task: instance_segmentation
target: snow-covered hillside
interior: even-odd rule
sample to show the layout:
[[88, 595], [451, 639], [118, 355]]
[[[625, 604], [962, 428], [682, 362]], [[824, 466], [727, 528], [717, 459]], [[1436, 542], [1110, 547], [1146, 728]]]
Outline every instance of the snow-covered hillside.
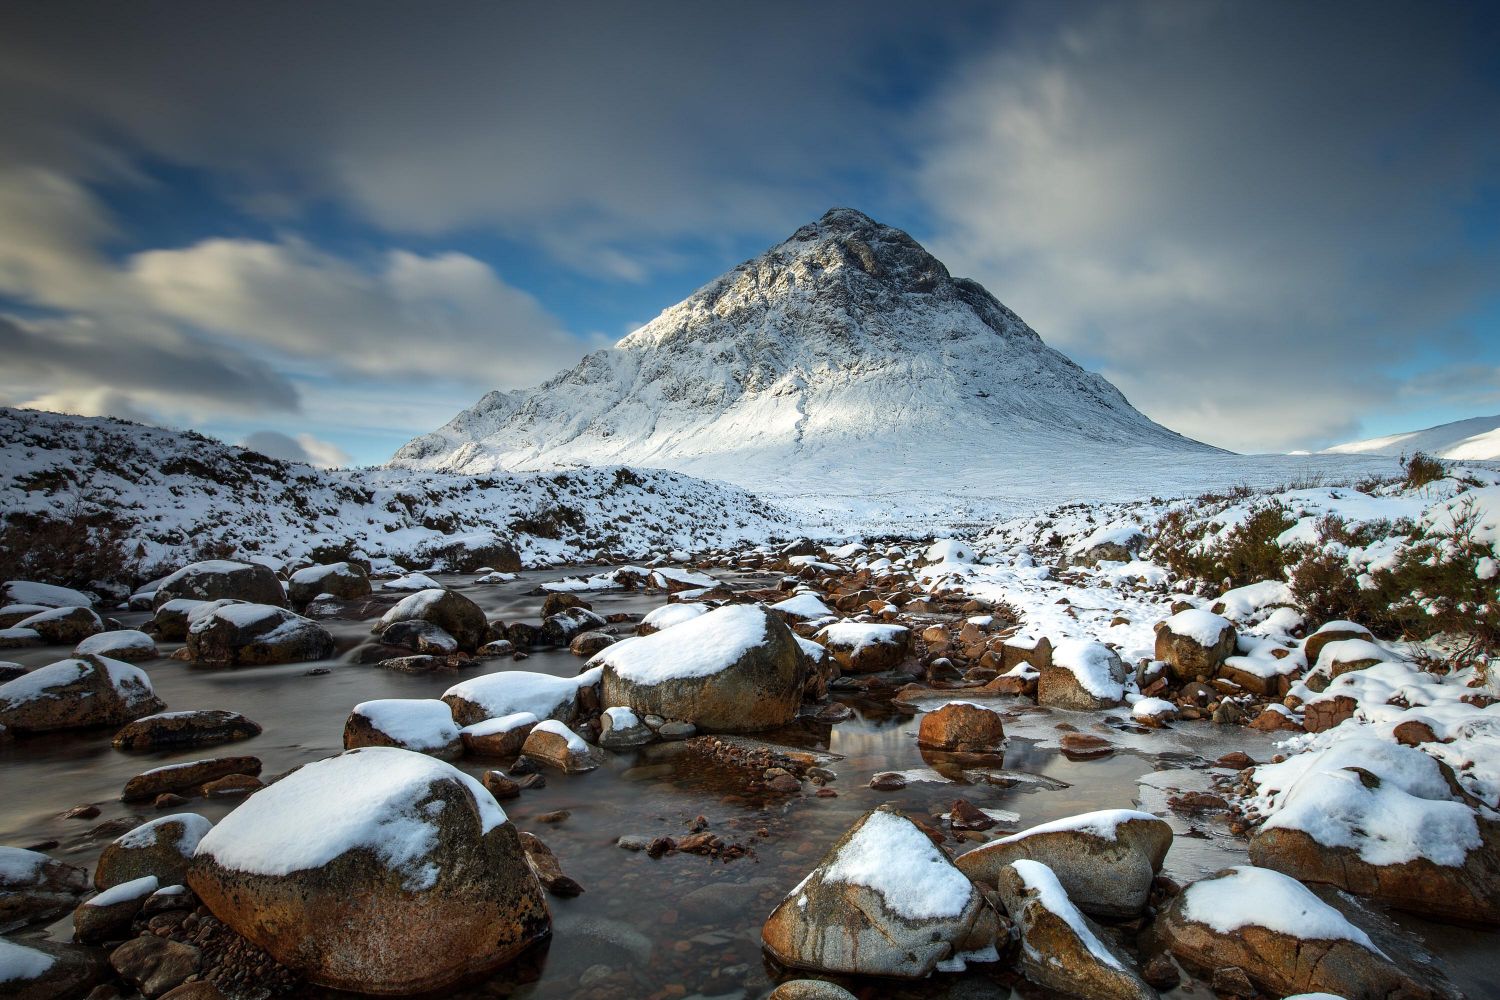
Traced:
[[330, 471], [279, 461], [204, 437], [115, 420], [0, 408], [0, 516], [35, 514], [66, 518], [104, 511], [127, 524], [129, 547], [140, 546], [138, 566], [142, 575], [218, 549], [275, 560], [358, 547], [373, 557], [425, 567], [453, 546], [480, 550], [498, 536], [511, 539], [528, 565], [589, 559], [601, 549], [632, 557], [667, 548], [696, 548], [789, 533], [783, 514], [742, 490], [669, 472], [608, 467], [555, 474], [502, 474], [474, 477], [394, 470]]
[[1500, 415], [1465, 419], [1416, 431], [1346, 443], [1327, 449], [1327, 453], [1399, 456], [1420, 452], [1444, 459], [1467, 461], [1500, 461]]

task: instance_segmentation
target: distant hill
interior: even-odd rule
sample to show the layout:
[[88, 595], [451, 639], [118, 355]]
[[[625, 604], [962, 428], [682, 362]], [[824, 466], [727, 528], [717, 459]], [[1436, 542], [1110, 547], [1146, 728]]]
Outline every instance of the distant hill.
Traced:
[[1421, 452], [1443, 459], [1475, 461], [1500, 461], [1500, 415], [1471, 418], [1414, 431], [1342, 444], [1325, 450], [1329, 454], [1400, 456]]

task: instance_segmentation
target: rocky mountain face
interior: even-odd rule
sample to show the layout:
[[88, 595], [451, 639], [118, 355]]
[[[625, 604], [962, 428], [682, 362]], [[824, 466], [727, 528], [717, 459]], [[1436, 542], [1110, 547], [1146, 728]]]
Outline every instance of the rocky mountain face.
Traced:
[[783, 495], [861, 487], [872, 471], [905, 477], [953, 471], [1022, 474], [1090, 461], [1118, 462], [1122, 453], [1206, 455], [1217, 451], [1150, 422], [1105, 379], [1085, 371], [1054, 349], [975, 281], [956, 277], [909, 235], [850, 209], [834, 209], [763, 254], [716, 279], [627, 337], [527, 393], [491, 393], [442, 428], [409, 442], [392, 459], [393, 466], [474, 474], [616, 463], [674, 469]]

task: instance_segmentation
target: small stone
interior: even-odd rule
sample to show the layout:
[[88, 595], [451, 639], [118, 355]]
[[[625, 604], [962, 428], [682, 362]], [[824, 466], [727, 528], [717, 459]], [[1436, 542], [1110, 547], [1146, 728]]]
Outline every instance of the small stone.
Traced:
[[1231, 966], [1218, 969], [1214, 971], [1211, 982], [1211, 987], [1215, 993], [1222, 997], [1249, 998], [1256, 996], [1256, 989], [1243, 969]]
[[490, 770], [483, 775], [482, 784], [498, 800], [514, 799], [520, 795], [521, 785], [501, 771], [497, 770]]
[[1062, 752], [1068, 758], [1074, 760], [1087, 760], [1096, 759], [1111, 755], [1116, 751], [1114, 745], [1100, 737], [1084, 733], [1067, 733], [1061, 739]]
[[880, 791], [897, 791], [906, 788], [906, 780], [902, 775], [896, 772], [882, 772], [873, 776], [869, 783], [870, 788]]
[[792, 775], [784, 773], [771, 779], [766, 786], [775, 792], [785, 794], [795, 793], [801, 790], [801, 783]]
[[534, 817], [535, 822], [553, 824], [560, 823], [568, 819], [572, 815], [569, 810], [564, 809], [540, 814]]

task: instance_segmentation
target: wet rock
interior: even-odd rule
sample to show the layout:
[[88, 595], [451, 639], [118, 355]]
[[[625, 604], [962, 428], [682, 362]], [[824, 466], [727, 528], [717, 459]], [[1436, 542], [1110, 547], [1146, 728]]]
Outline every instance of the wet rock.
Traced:
[[384, 627], [380, 635], [380, 641], [383, 645], [410, 650], [422, 656], [433, 657], [446, 657], [459, 651], [458, 641], [444, 629], [432, 622], [421, 620], [396, 621]]
[[587, 631], [576, 636], [569, 644], [570, 651], [573, 655], [585, 658], [592, 657], [617, 641], [615, 637], [601, 631]]
[[568, 646], [574, 638], [590, 630], [602, 628], [607, 624], [601, 616], [581, 607], [574, 607], [544, 618], [539, 634], [541, 644], [553, 646]]
[[586, 610], [592, 610], [591, 603], [575, 594], [567, 592], [549, 592], [544, 599], [541, 610], [541, 617], [545, 619], [572, 608], [580, 608]]
[[1247, 974], [1240, 968], [1231, 966], [1214, 970], [1211, 979], [1211, 988], [1218, 997], [1249, 998], [1256, 996], [1256, 991]]
[[235, 798], [247, 795], [264, 787], [264, 783], [256, 776], [236, 773], [207, 782], [200, 788], [204, 797], [210, 799]]
[[1115, 751], [1115, 746], [1104, 738], [1091, 734], [1070, 732], [1063, 735], [1059, 741], [1063, 754], [1071, 760], [1092, 760], [1112, 755]]
[[653, 731], [628, 708], [613, 707], [605, 709], [600, 718], [601, 732], [599, 739], [600, 746], [610, 750], [623, 749], [642, 745], [651, 741], [654, 737]]
[[161, 885], [174, 885], [183, 883], [195, 850], [212, 825], [206, 818], [194, 813], [181, 813], [161, 817], [130, 830], [105, 847], [96, 866], [94, 881], [98, 889], [107, 889], [148, 876], [155, 876]]
[[673, 720], [662, 723], [656, 730], [657, 737], [665, 741], [686, 740], [696, 735], [698, 731], [697, 726], [689, 722]]
[[386, 612], [373, 631], [378, 634], [398, 622], [411, 621], [426, 621], [452, 636], [462, 651], [472, 652], [488, 641], [489, 624], [482, 610], [470, 599], [453, 591], [437, 588], [423, 590], [410, 595]]
[[773, 990], [767, 1000], [856, 1000], [855, 995], [835, 984], [819, 980], [800, 979], [782, 983]]
[[151, 935], [132, 939], [110, 953], [110, 963], [120, 977], [138, 989], [148, 998], [158, 997], [181, 984], [200, 969], [202, 962], [201, 952], [194, 946]]
[[408, 674], [429, 674], [450, 669], [447, 657], [427, 654], [409, 656], [393, 657], [379, 660], [377, 664], [380, 668]]
[[496, 770], [489, 770], [483, 775], [482, 784], [499, 801], [518, 798], [522, 789], [520, 783], [512, 779], [502, 771]]
[[324, 659], [334, 654], [334, 642], [330, 633], [316, 622], [298, 615], [283, 607], [265, 604], [235, 604], [221, 606], [209, 614], [194, 618], [188, 629], [186, 651], [192, 662], [241, 666], [279, 664]]
[[119, 725], [163, 709], [165, 705], [155, 694], [148, 676], [136, 667], [101, 656], [91, 655], [65, 660], [34, 670], [22, 677], [0, 685], [0, 725], [17, 732], [36, 732], [103, 725]]
[[1179, 612], [1156, 626], [1155, 658], [1165, 662], [1171, 675], [1179, 681], [1190, 681], [1200, 677], [1213, 677], [1224, 662], [1236, 650], [1236, 633], [1232, 623], [1220, 616], [1197, 608]]
[[284, 607], [288, 606], [285, 592], [274, 572], [264, 565], [224, 560], [212, 560], [189, 564], [160, 581], [152, 599], [155, 609], [175, 599], [206, 601], [230, 599], [251, 603]]
[[164, 792], [181, 792], [194, 790], [205, 783], [232, 774], [244, 774], [259, 775], [262, 769], [261, 760], [252, 756], [229, 756], [166, 765], [143, 772], [128, 780], [121, 794], [122, 801], [133, 802], [149, 800]]
[[581, 773], [595, 769], [603, 762], [605, 754], [598, 748], [590, 745], [569, 728], [557, 720], [545, 720], [532, 727], [523, 744], [522, 753], [528, 758], [560, 769], [569, 774]]
[[993, 946], [999, 922], [976, 889], [914, 823], [899, 812], [882, 809], [867, 813], [834, 845], [815, 870], [779, 904], [762, 929], [762, 942], [772, 957], [785, 966], [822, 972], [916, 978], [928, 976], [945, 958]]
[[520, 835], [521, 844], [526, 856], [527, 861], [542, 886], [551, 894], [565, 898], [575, 897], [583, 893], [584, 889], [579, 883], [565, 874], [551, 849], [532, 833], [522, 831]]
[[1154, 877], [1159, 872], [1172, 841], [1171, 825], [1151, 814], [1130, 810], [1103, 810], [1070, 817], [1036, 826], [967, 852], [957, 859], [957, 867], [976, 882], [995, 886], [1002, 870], [1017, 859], [1040, 861], [1055, 875], [1074, 904], [1089, 914], [1110, 918], [1129, 918], [1141, 912], [1148, 899]]
[[950, 825], [956, 830], [970, 830], [981, 831], [991, 829], [999, 822], [965, 799], [956, 799], [950, 808], [949, 817]]
[[141, 911], [146, 899], [159, 888], [159, 880], [154, 876], [148, 875], [119, 885], [96, 895], [79, 906], [73, 913], [74, 939], [85, 944], [98, 944], [127, 937], [132, 922]]
[[103, 622], [95, 612], [87, 607], [62, 607], [39, 612], [20, 621], [15, 627], [35, 631], [46, 644], [72, 646], [103, 631]]
[[605, 649], [589, 663], [603, 667], [603, 704], [628, 707], [639, 716], [654, 714], [670, 719], [688, 721], [707, 732], [742, 732], [775, 727], [792, 721], [797, 715], [807, 678], [796, 639], [781, 619], [758, 605], [729, 605], [649, 636], [633, 638]]
[[846, 673], [865, 674], [889, 670], [901, 664], [908, 654], [912, 640], [911, 630], [905, 626], [889, 624], [869, 624], [846, 621], [827, 626], [814, 635], [814, 640], [824, 646]]
[[0, 932], [32, 923], [47, 922], [73, 909], [88, 889], [89, 877], [85, 870], [50, 857], [40, 852], [11, 847], [0, 847]]
[[460, 732], [446, 703], [435, 699], [378, 699], [356, 705], [346, 720], [343, 736], [345, 750], [373, 746], [394, 747], [426, 754], [445, 760], [455, 760], [464, 752]]
[[293, 607], [304, 607], [321, 595], [326, 594], [340, 600], [354, 600], [371, 595], [372, 589], [368, 575], [364, 568], [348, 561], [304, 567], [291, 575], [287, 589], [287, 595]]
[[262, 727], [239, 713], [225, 710], [199, 710], [159, 713], [130, 722], [115, 734], [112, 744], [116, 749], [138, 751], [214, 745], [247, 739], [261, 734]]
[[1259, 989], [1276, 996], [1321, 992], [1358, 1000], [1422, 1000], [1435, 996], [1434, 991], [1412, 980], [1378, 950], [1367, 934], [1292, 878], [1264, 869], [1240, 866], [1192, 884], [1170, 902], [1157, 921], [1153, 931], [1182, 963], [1206, 973], [1231, 966], [1241, 969]]
[[[424, 755], [372, 746], [309, 764], [289, 774], [230, 813], [201, 844], [187, 882], [216, 916], [313, 984], [355, 992], [405, 995], [435, 990], [503, 965], [548, 932], [549, 918], [542, 890], [526, 859], [518, 833], [483, 786], [458, 770]], [[408, 833], [393, 842], [388, 833], [397, 829]]]
[[0, 967], [10, 972], [3, 984], [7, 1000], [72, 1000], [87, 995], [90, 989], [104, 977], [105, 967], [96, 949], [39, 940], [15, 941], [0, 937]]
[[1004, 744], [1005, 736], [1002, 721], [998, 714], [992, 710], [965, 703], [952, 703], [922, 715], [917, 742], [921, 745], [940, 750], [981, 753], [996, 750]]
[[873, 776], [868, 784], [870, 788], [881, 791], [897, 791], [906, 787], [906, 780], [901, 774], [894, 772], [883, 772]]
[[1092, 1000], [1155, 1000], [1157, 993], [1134, 971], [1126, 954], [1116, 946], [1076, 906], [1048, 865], [1020, 858], [997, 872], [997, 891], [1022, 940], [1021, 968], [1026, 977], [1045, 987]]

